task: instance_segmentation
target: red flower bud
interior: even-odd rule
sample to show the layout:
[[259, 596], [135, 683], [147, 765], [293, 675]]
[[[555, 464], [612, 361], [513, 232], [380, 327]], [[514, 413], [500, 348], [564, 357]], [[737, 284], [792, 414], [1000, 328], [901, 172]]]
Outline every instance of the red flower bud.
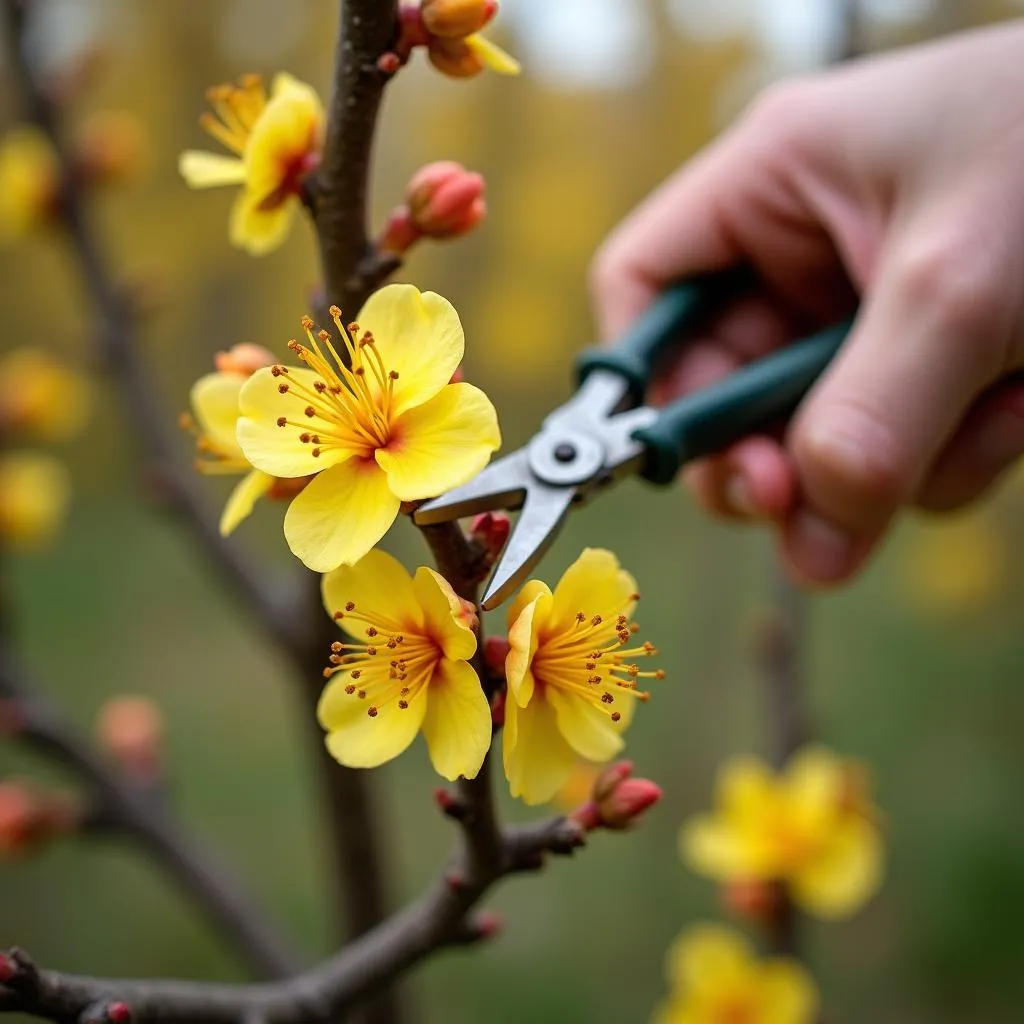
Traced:
[[488, 669], [496, 676], [503, 676], [505, 671], [505, 663], [509, 648], [508, 639], [503, 636], [487, 636], [484, 642], [484, 659]]
[[476, 516], [472, 521], [469, 532], [469, 538], [484, 548], [492, 561], [499, 556], [507, 541], [510, 533], [511, 525], [509, 517], [503, 512], [486, 512]]
[[14, 978], [18, 972], [19, 968], [17, 963], [9, 954], [0, 954], [0, 984], [5, 984]]
[[662, 790], [657, 784], [649, 780], [628, 778], [624, 780], [604, 799], [599, 802], [599, 810], [604, 827], [616, 830], [629, 828], [642, 813], [661, 798]]
[[249, 377], [259, 369], [272, 365], [278, 361], [275, 355], [263, 346], [251, 343], [238, 343], [227, 351], [217, 353], [214, 359], [216, 369], [220, 372], [237, 374]]
[[157, 704], [145, 697], [126, 696], [108, 700], [101, 709], [96, 722], [96, 732], [99, 743], [121, 766], [129, 774], [146, 779], [152, 779], [160, 774], [163, 742], [163, 718]]
[[481, 175], [468, 171], [460, 164], [450, 161], [439, 161], [424, 166], [414, 174], [407, 187], [406, 198], [410, 219], [422, 235], [437, 238], [451, 238], [467, 233], [483, 219], [487, 208], [484, 198], [485, 183]]
[[114, 1024], [127, 1024], [131, 1019], [131, 1009], [127, 1003], [119, 1001], [109, 1003], [106, 1009], [106, 1018]]
[[500, 933], [504, 926], [504, 920], [500, 915], [492, 911], [485, 911], [476, 916], [474, 923], [474, 927], [477, 935], [481, 938], [485, 939], [492, 938]]
[[492, 725], [494, 729], [500, 729], [505, 725], [506, 713], [507, 691], [504, 687], [495, 693], [491, 700], [491, 711]]
[[621, 760], [608, 765], [596, 779], [593, 786], [592, 795], [595, 800], [600, 802], [610, 796], [615, 789], [625, 780], [631, 776], [634, 766], [632, 761], [626, 760]]
[[448, 383], [459, 383], [464, 381], [465, 377], [464, 372], [461, 365], [455, 369]]
[[401, 256], [410, 249], [413, 244], [421, 238], [423, 233], [413, 220], [411, 213], [407, 207], [403, 206], [393, 211], [389, 217], [381, 234], [377, 239], [376, 248], [383, 254]]
[[0, 783], [0, 858], [24, 855], [42, 835], [46, 821], [45, 808], [38, 795], [23, 783], [11, 781]]

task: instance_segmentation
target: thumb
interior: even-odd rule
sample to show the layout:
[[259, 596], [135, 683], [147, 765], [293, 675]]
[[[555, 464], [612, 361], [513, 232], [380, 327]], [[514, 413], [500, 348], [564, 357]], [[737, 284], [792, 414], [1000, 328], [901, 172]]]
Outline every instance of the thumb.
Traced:
[[1005, 370], [1010, 320], [1007, 298], [1015, 289], [1000, 286], [1001, 271], [988, 249], [933, 231], [908, 235], [882, 259], [853, 332], [831, 368], [809, 396], [792, 425], [789, 443], [802, 493], [802, 503], [783, 529], [782, 542], [785, 557], [796, 578], [813, 583], [838, 583], [858, 570], [899, 507], [909, 501], [975, 398]]

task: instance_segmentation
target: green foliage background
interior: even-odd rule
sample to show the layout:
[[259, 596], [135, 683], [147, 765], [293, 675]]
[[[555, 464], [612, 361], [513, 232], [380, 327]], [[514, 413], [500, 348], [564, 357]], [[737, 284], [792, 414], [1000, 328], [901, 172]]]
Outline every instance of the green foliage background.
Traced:
[[[863, 580], [842, 594], [813, 600], [807, 667], [815, 727], [823, 741], [872, 765], [891, 849], [885, 890], [854, 922], [806, 927], [810, 962], [824, 989], [829, 1020], [894, 1024], [1003, 1024], [1024, 1016], [1024, 811], [1024, 709], [1020, 514], [1024, 485], [1018, 478], [980, 512], [942, 527], [906, 524]], [[641, 772], [664, 783], [666, 799], [637, 834], [598, 837], [577, 860], [507, 884], [491, 901], [508, 920], [501, 939], [480, 951], [442, 955], [404, 985], [426, 1022], [584, 1021], [602, 1024], [642, 1021], [661, 995], [663, 951], [684, 924], [719, 912], [711, 885], [683, 870], [674, 848], [682, 818], [708, 805], [715, 768], [729, 754], [765, 750], [760, 684], [751, 661], [751, 630], [765, 599], [770, 550], [767, 537], [709, 522], [690, 507], [684, 494], [628, 484], [576, 515], [543, 566], [550, 580], [587, 544], [613, 547], [641, 582], [643, 631], [662, 647], [669, 676], [631, 730], [629, 749]], [[151, 695], [166, 711], [175, 805], [183, 820], [214, 845], [312, 956], [331, 949], [324, 845], [299, 702], [286, 665], [249, 627], [177, 528], [149, 504], [132, 471], [132, 437], [113, 393], [101, 382], [98, 412], [87, 434], [69, 450], [78, 492], [70, 523], [55, 549], [8, 564], [19, 650], [84, 730], [105, 698], [125, 691]], [[468, 341], [466, 375], [492, 394], [510, 447], [526, 439], [545, 410], [569, 393], [571, 354], [591, 338], [585, 274], [589, 256], [609, 228], [650, 188], [714, 133], [725, 96], [756, 54], [748, 41], [702, 46], [664, 29], [658, 60], [645, 80], [621, 93], [554, 93], [531, 79], [449, 82], [417, 65], [399, 77], [386, 99], [374, 191], [379, 223], [412, 171], [427, 159], [454, 158], [486, 173], [491, 213], [483, 230], [458, 245], [423, 245], [399, 277], [449, 296], [463, 315]], [[291, 5], [258, 5], [242, 34], [223, 32], [228, 4], [147, 3], [108, 3], [108, 73], [74, 108], [128, 107], [144, 120], [152, 142], [147, 174], [134, 186], [99, 200], [96, 216], [125, 275], [153, 281], [165, 301], [147, 325], [146, 352], [171, 417], [216, 350], [247, 339], [280, 349], [295, 332], [317, 274], [310, 232], [300, 224], [283, 250], [258, 262], [228, 248], [226, 193], [189, 194], [174, 172], [177, 151], [204, 141], [195, 123], [207, 83], [284, 66], [327, 92], [335, 4], [311, 2], [301, 35], [282, 51]], [[242, 978], [241, 967], [158, 872], [127, 844], [70, 841], [22, 863], [0, 863], [0, 945], [22, 944], [48, 965], [81, 972]], [[72, 263], [55, 236], [0, 253], [3, 346], [35, 342], [84, 359], [88, 319]], [[439, 869], [452, 837], [429, 800], [436, 781], [419, 747], [380, 772], [398, 897], [410, 896]], [[234, 541], [284, 573], [289, 565], [276, 507], [266, 507]], [[427, 556], [417, 534], [400, 524], [387, 543], [411, 565]], [[48, 767], [0, 747], [0, 773], [54, 777]], [[966, 22], [1006, 15], [1006, 4], [957, 5]]]

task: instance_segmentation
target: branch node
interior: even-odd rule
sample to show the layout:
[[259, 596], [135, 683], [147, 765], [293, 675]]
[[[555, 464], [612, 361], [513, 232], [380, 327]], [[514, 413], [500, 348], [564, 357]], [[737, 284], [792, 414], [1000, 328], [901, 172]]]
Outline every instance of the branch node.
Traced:
[[122, 1001], [97, 1001], [87, 1006], [78, 1016], [78, 1024], [130, 1024], [132, 1017], [131, 1009], [128, 1004]]
[[38, 969], [33, 961], [26, 952], [18, 947], [13, 947], [5, 954], [0, 954], [0, 983], [12, 990], [22, 994], [36, 994], [40, 987], [40, 977]]
[[444, 815], [455, 821], [460, 822], [466, 821], [469, 815], [469, 809], [466, 803], [444, 787], [437, 787], [434, 792], [435, 803]]

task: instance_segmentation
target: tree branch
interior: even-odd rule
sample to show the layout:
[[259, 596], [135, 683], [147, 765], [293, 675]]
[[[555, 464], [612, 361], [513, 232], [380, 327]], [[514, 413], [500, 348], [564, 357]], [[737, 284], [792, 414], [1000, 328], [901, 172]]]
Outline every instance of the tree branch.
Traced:
[[43, 698], [8, 654], [0, 650], [0, 699], [14, 703], [18, 725], [15, 735], [74, 771], [88, 786], [96, 803], [97, 816], [110, 828], [121, 830], [141, 842], [208, 914], [211, 920], [242, 953], [261, 976], [273, 978], [291, 975], [301, 966], [297, 956], [286, 946], [225, 871], [189, 837], [182, 833], [148, 791], [141, 791], [122, 778], [91, 750], [86, 741], [75, 735], [54, 707]]

